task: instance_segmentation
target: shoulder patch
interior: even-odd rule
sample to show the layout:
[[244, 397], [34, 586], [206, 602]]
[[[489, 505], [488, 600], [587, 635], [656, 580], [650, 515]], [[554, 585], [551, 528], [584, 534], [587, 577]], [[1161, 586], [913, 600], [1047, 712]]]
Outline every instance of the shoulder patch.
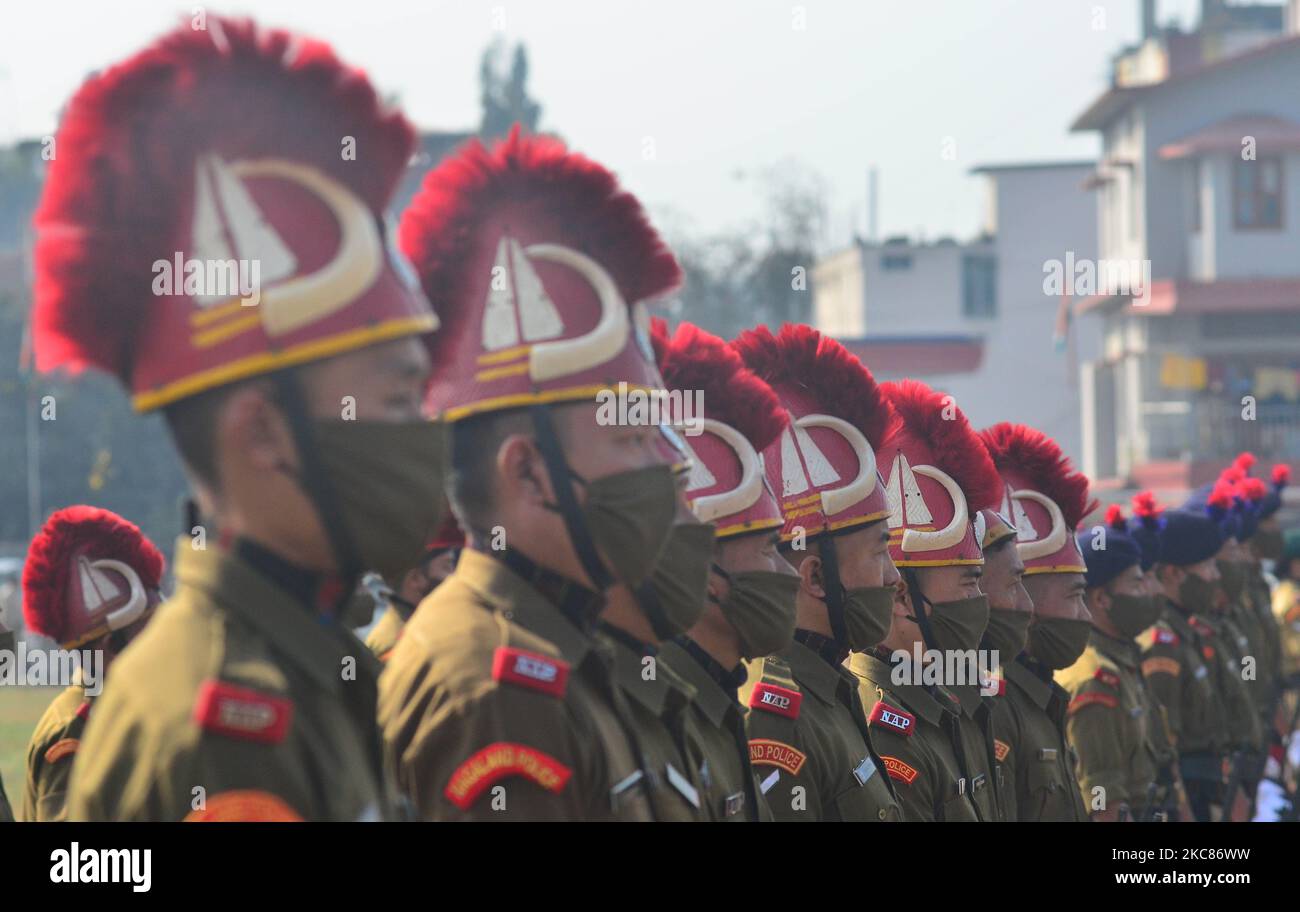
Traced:
[[798, 719], [802, 698], [802, 693], [787, 688], [765, 682], [758, 682], [752, 691], [749, 702], [751, 708], [760, 709], [792, 719]]
[[806, 760], [806, 754], [791, 745], [771, 739], [750, 739], [749, 744], [749, 757], [752, 765], [765, 765], [777, 767], [797, 776]]
[[1166, 629], [1156, 628], [1153, 637], [1153, 642], [1158, 644], [1171, 645], [1178, 645], [1180, 640], [1176, 632]]
[[1118, 698], [1109, 694], [1098, 692], [1091, 692], [1078, 695], [1071, 700], [1067, 708], [1067, 715], [1071, 715], [1090, 705], [1099, 705], [1113, 709], [1118, 707]]
[[868, 724], [885, 728], [908, 737], [912, 736], [915, 726], [915, 716], [903, 710], [888, 704], [883, 701], [877, 701], [868, 717]]
[[910, 785], [917, 777], [919, 773], [916, 769], [900, 759], [891, 756], [881, 755], [881, 759], [889, 776], [894, 779]]
[[445, 797], [462, 810], [470, 808], [486, 789], [497, 781], [510, 776], [523, 776], [550, 792], [559, 793], [566, 785], [572, 774], [571, 769], [547, 753], [522, 744], [507, 742], [495, 742], [475, 753], [454, 770], [444, 791]]
[[1160, 674], [1179, 675], [1181, 671], [1181, 665], [1176, 659], [1157, 656], [1144, 659], [1140, 667], [1143, 675], [1148, 677], [1154, 674]]
[[570, 667], [564, 660], [525, 650], [503, 646], [496, 649], [493, 659], [492, 675], [495, 680], [538, 691], [559, 699], [565, 695]]
[[84, 721], [88, 719], [91, 707], [91, 702], [88, 698], [79, 705], [74, 714], [76, 716]]
[[1115, 673], [1104, 668], [1098, 668], [1092, 678], [1109, 687], [1116, 688], [1120, 687], [1121, 681], [1120, 677]]
[[283, 741], [288, 731], [294, 712], [293, 702], [288, 698], [272, 696], [259, 691], [216, 680], [207, 680], [200, 688], [193, 712], [193, 718], [204, 729], [234, 738], [268, 744], [274, 744]]
[[1207, 623], [1201, 619], [1195, 616], [1190, 616], [1188, 620], [1189, 625], [1199, 634], [1203, 636], [1212, 637], [1216, 635], [1216, 631]]
[[63, 758], [76, 753], [79, 747], [80, 740], [76, 738], [65, 738], [56, 742], [48, 748], [44, 755], [44, 759], [46, 763], [51, 764]]
[[998, 739], [994, 739], [995, 755], [997, 761], [1002, 763], [1009, 754], [1011, 749], [1009, 744]]
[[303, 818], [281, 798], [268, 792], [257, 790], [236, 790], [216, 794], [207, 798], [204, 809], [190, 811], [181, 822], [302, 822]]

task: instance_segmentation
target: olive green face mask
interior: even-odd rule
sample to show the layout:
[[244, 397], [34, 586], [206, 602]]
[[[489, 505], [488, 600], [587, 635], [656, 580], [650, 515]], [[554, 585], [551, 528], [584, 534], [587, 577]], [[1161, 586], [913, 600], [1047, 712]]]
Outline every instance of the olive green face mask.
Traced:
[[1284, 552], [1284, 537], [1281, 529], [1259, 529], [1250, 540], [1254, 551], [1262, 559], [1277, 561], [1281, 560]]
[[1153, 624], [1159, 619], [1163, 607], [1161, 598], [1153, 595], [1112, 594], [1109, 615], [1111, 623], [1124, 638], [1134, 638]]
[[714, 546], [714, 525], [705, 523], [687, 522], [671, 525], [657, 563], [652, 568], [649, 584], [657, 603], [657, 618], [653, 608], [643, 605], [651, 624], [661, 641], [670, 639], [684, 633], [697, 623], [703, 611]]
[[1179, 606], [1186, 612], [1203, 615], [1209, 612], [1213, 608], [1214, 586], [1206, 581], [1196, 574], [1187, 572], [1179, 588]]
[[843, 614], [848, 648], [852, 651], [866, 651], [874, 648], [888, 637], [892, 627], [896, 588], [892, 586], [850, 588], [845, 590], [843, 602]]
[[1074, 664], [1088, 645], [1092, 628], [1091, 621], [1069, 618], [1040, 618], [1035, 619], [1028, 631], [1028, 650], [1031, 656], [1052, 671], [1067, 668]]
[[1032, 616], [1031, 612], [1000, 609], [991, 609], [984, 635], [991, 648], [998, 652], [1000, 662], [1004, 664], [1010, 662], [1023, 651], [1027, 643], [1028, 629]]
[[965, 651], [977, 649], [988, 622], [990, 612], [987, 597], [983, 594], [953, 601], [930, 603], [929, 623], [935, 642], [933, 648], [943, 651]]
[[417, 563], [427, 543], [442, 521], [445, 500], [443, 487], [448, 465], [448, 439], [444, 423], [423, 420], [406, 422], [350, 421], [314, 421], [312, 425], [313, 443], [352, 544], [365, 570], [373, 570], [388, 579], [398, 578]]
[[[609, 570], [617, 580], [633, 587], [639, 585], [650, 577], [674, 527], [676, 508], [676, 482], [670, 465], [657, 465], [587, 480], [570, 471], [571, 476], [584, 487], [586, 496], [581, 508], [590, 536]], [[698, 599], [702, 599], [704, 583], [700, 583]], [[703, 566], [707, 572], [708, 557], [706, 553]], [[547, 507], [556, 510], [560, 509], [552, 504]]]
[[785, 649], [793, 639], [796, 615], [795, 608], [800, 579], [797, 575], [772, 571], [742, 571], [730, 573], [715, 565], [713, 569], [729, 583], [729, 590], [725, 599], [718, 603], [725, 618], [739, 635], [742, 657], [750, 660], [771, 655]]
[[1246, 569], [1244, 565], [1237, 561], [1217, 560], [1216, 564], [1221, 576], [1220, 586], [1221, 585], [1230, 602], [1236, 602], [1244, 592], [1246, 581]]

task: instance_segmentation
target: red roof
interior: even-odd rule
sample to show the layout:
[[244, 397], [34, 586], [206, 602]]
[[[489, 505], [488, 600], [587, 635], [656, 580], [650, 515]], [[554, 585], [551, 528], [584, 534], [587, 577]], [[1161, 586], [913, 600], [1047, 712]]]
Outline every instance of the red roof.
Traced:
[[1267, 57], [1279, 52], [1300, 49], [1300, 35], [1290, 35], [1260, 44], [1238, 54], [1218, 59], [1208, 64], [1172, 75], [1162, 81], [1143, 85], [1123, 87], [1112, 85], [1071, 123], [1071, 131], [1099, 130], [1128, 106], [1139, 95], [1146, 94], [1174, 83], [1180, 83], [1233, 66]]
[[962, 337], [917, 337], [913, 338], [873, 338], [839, 341], [876, 375], [886, 377], [930, 377], [947, 374], [972, 373], [982, 365], [984, 344], [982, 339]]
[[1152, 282], [1147, 302], [1139, 305], [1131, 294], [1095, 295], [1081, 299], [1076, 307], [1080, 313], [1102, 308], [1110, 304], [1119, 304], [1134, 314], [1163, 315], [1174, 313], [1217, 313], [1237, 311], [1300, 311], [1300, 278], [1268, 279], [1253, 278], [1199, 282], [1180, 280], [1161, 280]]
[[1259, 154], [1300, 150], [1300, 123], [1270, 115], [1252, 114], [1226, 118], [1160, 148], [1159, 156], [1166, 160], [1192, 157], [1211, 152], [1240, 152], [1243, 137], [1254, 137]]

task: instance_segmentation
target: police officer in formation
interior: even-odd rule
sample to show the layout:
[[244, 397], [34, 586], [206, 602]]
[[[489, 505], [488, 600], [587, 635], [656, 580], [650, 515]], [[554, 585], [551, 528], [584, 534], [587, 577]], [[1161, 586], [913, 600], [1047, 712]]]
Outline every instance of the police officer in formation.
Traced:
[[[680, 286], [684, 273], [638, 202], [608, 169], [551, 138], [514, 132], [490, 146], [473, 140], [431, 170], [394, 230], [383, 215], [413, 148], [414, 130], [324, 44], [245, 21], [209, 17], [206, 29], [181, 28], [87, 82], [68, 105], [36, 220], [33, 348], [40, 371], [98, 369], [118, 377], [141, 411], [162, 410], [194, 490], [190, 520], [175, 549], [175, 592], [158, 608], [163, 558], [127, 520], [86, 507], [54, 515], [32, 546], [23, 591], [29, 625], [70, 648], [99, 643], [113, 654], [113, 672], [95, 705], [75, 686], [54, 701], [31, 739], [25, 819], [290, 820], [962, 821], [1244, 819], [1262, 781], [1284, 790], [1289, 650], [1277, 625], [1300, 629], [1293, 591], [1299, 557], [1277, 524], [1286, 470], [1256, 480], [1247, 454], [1179, 509], [1161, 510], [1144, 494], [1128, 523], [1116, 507], [1093, 525], [1089, 485], [1050, 438], [1025, 425], [999, 424], [978, 435], [950, 397], [913, 380], [881, 384], [847, 348], [807, 326], [757, 327], [729, 343], [685, 322], [670, 333], [648, 310]], [[183, 264], [244, 258], [262, 263], [264, 284], [255, 308]], [[365, 573], [386, 581], [387, 613], [363, 645], [345, 609]], [[155, 264], [174, 254], [180, 275], [160, 283]], [[1271, 596], [1268, 566], [1285, 580]]]

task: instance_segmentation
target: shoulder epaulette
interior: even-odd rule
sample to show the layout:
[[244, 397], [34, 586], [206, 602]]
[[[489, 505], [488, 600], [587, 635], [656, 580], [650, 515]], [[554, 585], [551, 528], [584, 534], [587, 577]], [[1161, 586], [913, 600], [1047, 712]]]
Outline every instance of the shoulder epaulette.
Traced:
[[1216, 635], [1215, 629], [1205, 621], [1195, 616], [1188, 617], [1188, 624], [1201, 636], [1212, 637]]
[[273, 744], [283, 741], [288, 731], [294, 711], [293, 701], [285, 697], [275, 696], [219, 680], [207, 680], [200, 686], [192, 717], [205, 730], [237, 739]]
[[876, 703], [868, 718], [868, 724], [877, 727], [908, 737], [912, 735], [915, 728], [915, 716], [899, 708], [886, 703], [882, 700]]
[[494, 651], [492, 674], [494, 680], [534, 690], [560, 699], [565, 695], [570, 668], [570, 664], [561, 659], [517, 648], [501, 646]]

